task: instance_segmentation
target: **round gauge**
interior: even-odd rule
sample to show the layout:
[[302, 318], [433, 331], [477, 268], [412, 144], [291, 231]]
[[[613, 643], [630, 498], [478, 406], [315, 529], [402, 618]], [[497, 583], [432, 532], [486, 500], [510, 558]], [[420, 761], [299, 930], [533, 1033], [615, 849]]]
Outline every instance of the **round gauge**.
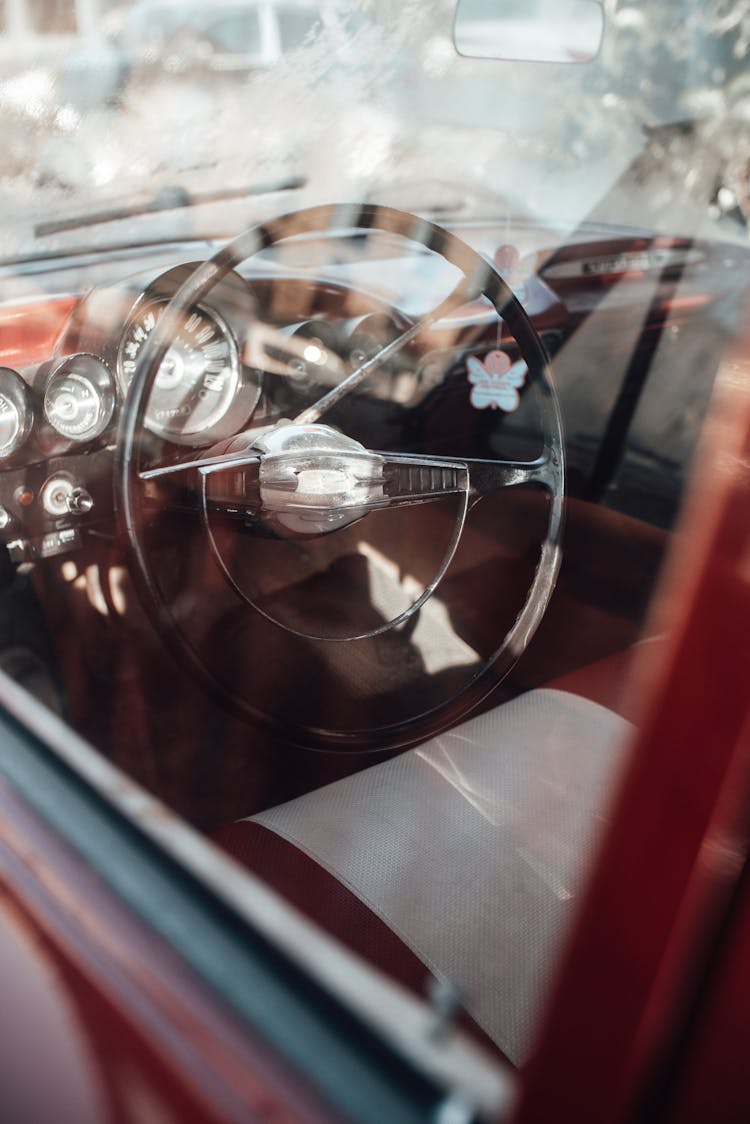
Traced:
[[7, 367], [0, 367], [0, 458], [7, 458], [17, 451], [26, 439], [31, 428], [32, 416], [29, 400], [29, 393], [26, 384], [17, 372]]
[[[212, 439], [211, 431], [225, 418], [232, 405], [241, 380], [237, 344], [230, 330], [217, 313], [195, 306], [185, 314], [162, 361], [152, 389], [146, 413], [146, 424], [152, 432], [176, 442], [193, 443], [203, 437]], [[127, 385], [133, 377], [139, 358], [167, 302], [149, 301], [140, 306], [129, 321], [120, 344], [118, 359], [123, 380]]]
[[108, 426], [113, 414], [115, 398], [111, 375], [106, 366], [94, 356], [82, 354], [68, 357], [53, 370], [47, 382], [44, 399], [44, 414], [47, 421], [60, 435], [73, 442], [89, 442], [100, 436]]

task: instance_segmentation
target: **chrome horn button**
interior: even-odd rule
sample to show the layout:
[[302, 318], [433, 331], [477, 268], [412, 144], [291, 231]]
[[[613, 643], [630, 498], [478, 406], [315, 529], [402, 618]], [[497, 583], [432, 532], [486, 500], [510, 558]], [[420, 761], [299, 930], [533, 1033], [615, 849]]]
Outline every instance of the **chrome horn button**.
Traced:
[[375, 507], [389, 504], [384, 489], [384, 457], [368, 450], [355, 440], [326, 425], [289, 423], [263, 433], [251, 447], [260, 454], [259, 479], [261, 506], [264, 519], [279, 530], [299, 534], [323, 534], [350, 524], [361, 518]]

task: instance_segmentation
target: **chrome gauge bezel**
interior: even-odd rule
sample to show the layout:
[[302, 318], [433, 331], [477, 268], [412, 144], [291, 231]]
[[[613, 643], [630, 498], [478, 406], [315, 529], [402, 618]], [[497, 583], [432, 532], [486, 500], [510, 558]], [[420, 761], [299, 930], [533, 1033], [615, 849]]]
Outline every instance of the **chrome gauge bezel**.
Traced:
[[[0, 460], [4, 461], [13, 456], [24, 444], [32, 428], [33, 416], [28, 387], [16, 370], [0, 365]], [[6, 419], [10, 419], [12, 429], [2, 441], [2, 430], [5, 425]]]
[[[145, 417], [145, 424], [149, 431], [162, 438], [176, 444], [197, 445], [217, 439], [227, 427], [231, 432], [234, 427], [235, 406], [243, 382], [238, 341], [226, 319], [216, 308], [198, 304], [190, 308], [186, 323], [186, 329], [192, 316], [200, 317], [204, 332], [209, 323], [214, 327], [218, 340], [226, 349], [226, 359], [223, 370], [228, 372], [216, 406], [207, 414], [202, 414], [199, 419], [173, 424], [156, 416], [153, 404], [149, 402]], [[158, 320], [157, 309], [160, 314], [170, 303], [167, 296], [145, 293], [132, 309], [120, 337], [117, 352], [117, 373], [122, 385], [126, 390], [132, 378], [142, 348]], [[127, 348], [133, 344], [132, 334], [139, 326], [142, 334], [138, 350], [133, 349], [130, 355], [126, 355]], [[211, 370], [210, 365], [219, 360], [210, 358], [203, 376], [204, 381], [218, 377], [220, 372]], [[244, 403], [247, 414], [252, 410], [259, 394], [259, 387], [253, 389], [252, 403]], [[199, 390], [199, 395], [209, 394], [214, 392], [204, 385]], [[216, 347], [217, 338], [205, 340], [207, 347]], [[154, 319], [149, 327], [144, 323], [150, 315]]]
[[[66, 357], [52, 369], [47, 379], [44, 391], [43, 412], [45, 420], [57, 435], [74, 444], [87, 444], [98, 439], [108, 428], [112, 420], [116, 399], [116, 392], [112, 374], [104, 362], [96, 356], [86, 353], [78, 353]], [[67, 383], [73, 385], [67, 389], [72, 402], [82, 389], [91, 401], [90, 411], [94, 416], [84, 424], [71, 416], [70, 422], [54, 408], [54, 397]]]

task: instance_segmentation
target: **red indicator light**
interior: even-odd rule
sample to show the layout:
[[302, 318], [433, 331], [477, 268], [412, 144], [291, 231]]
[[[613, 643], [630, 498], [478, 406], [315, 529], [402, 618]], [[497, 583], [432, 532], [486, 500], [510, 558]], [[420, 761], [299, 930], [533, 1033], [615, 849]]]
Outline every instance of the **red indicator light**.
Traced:
[[24, 507], [30, 506], [34, 501], [35, 497], [33, 492], [27, 489], [23, 489], [16, 493], [16, 497], [18, 504]]

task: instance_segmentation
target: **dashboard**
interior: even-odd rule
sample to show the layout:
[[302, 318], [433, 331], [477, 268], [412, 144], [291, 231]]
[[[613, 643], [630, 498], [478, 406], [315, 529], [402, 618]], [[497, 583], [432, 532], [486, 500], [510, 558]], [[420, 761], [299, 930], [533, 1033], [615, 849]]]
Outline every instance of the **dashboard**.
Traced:
[[[15, 561], [41, 559], [78, 548], [82, 529], [93, 527], [111, 513], [111, 466], [121, 407], [139, 361], [166, 306], [193, 267], [186, 264], [166, 271], [147, 281], [139, 275], [123, 284], [100, 287], [78, 301], [60, 329], [52, 358], [27, 366], [0, 368], [0, 527]], [[258, 302], [269, 303], [268, 282], [261, 293], [249, 280], [233, 273], [213, 290], [210, 300], [189, 308], [161, 361], [145, 415], [145, 427], [167, 457], [177, 458], [182, 450], [204, 448], [240, 432], [257, 411], [264, 417], [286, 405], [282, 395], [260, 404], [269, 383], [285, 373], [297, 388], [312, 384], [304, 354], [315, 356], [320, 371], [324, 344], [334, 346], [332, 322], [306, 317], [287, 323], [291, 310], [284, 316], [283, 333], [260, 360], [261, 366], [253, 363], [251, 332], [258, 336]], [[348, 352], [355, 358], [374, 341], [373, 331], [398, 330], [401, 321], [383, 314], [366, 323], [361, 315], [346, 324]], [[310, 289], [329, 306], [342, 295], [329, 285], [322, 287], [286, 278], [282, 284], [287, 302], [292, 284], [309, 303]]]
[[[289, 272], [243, 276], [233, 270], [213, 288], [208, 298], [189, 307], [171, 333], [169, 347], [160, 359], [145, 413], [142, 440], [152, 463], [179, 464], [200, 449], [221, 448], [251, 427], [264, 428], [296, 415], [407, 330], [415, 319], [379, 295], [338, 282]], [[129, 386], [169, 302], [196, 265], [187, 263], [153, 275], [134, 275], [123, 282], [98, 287], [67, 308], [50, 358], [36, 364], [0, 368], [0, 529], [14, 562], [37, 561], [80, 549], [83, 533], [112, 529], [112, 471], [120, 417]], [[496, 331], [486, 340], [489, 312], [483, 307], [462, 309], [452, 322], [429, 329], [380, 369], [341, 409], [330, 411], [331, 422], [368, 447], [466, 455], [481, 449], [484, 427], [477, 412], [455, 403], [466, 398], [466, 354], [480, 354], [498, 344]], [[534, 455], [534, 407], [530, 400], [507, 425], [507, 455], [524, 447]], [[500, 344], [515, 359], [514, 341], [507, 336]]]
[[[97, 253], [79, 264], [36, 263], [33, 272], [53, 288], [49, 298], [0, 306], [0, 415], [0, 532], [15, 562], [43, 559], [79, 550], [85, 532], [112, 531], [112, 470], [122, 403], [162, 313], [195, 264], [153, 266], [146, 248], [126, 255]], [[386, 253], [350, 270], [351, 255], [327, 253], [329, 268], [299, 268], [299, 261], [255, 261], [249, 273], [229, 273], [204, 301], [187, 310], [160, 362], [144, 421], [144, 441], [152, 441], [154, 463], [176, 464], [196, 450], [228, 443], [249, 428], [292, 417], [415, 322], [414, 292], [430, 284], [429, 270]], [[673, 332], [696, 331], [708, 353], [721, 328], [722, 304], [747, 253], [738, 247], [641, 236], [591, 228], [556, 250], [544, 250], [547, 230], [515, 230], [520, 254], [503, 243], [494, 255], [502, 269], [515, 268], [516, 286], [555, 364], [555, 375], [565, 417], [571, 491], [584, 491], [597, 471], [598, 444], [632, 371], [610, 369], [617, 339], [632, 353], [633, 324], [641, 325], [638, 349], [644, 350], [643, 317], [656, 330], [669, 315]], [[489, 436], [485, 412], [466, 409], [466, 357], [500, 345], [512, 362], [517, 357], [511, 338], [497, 339], [487, 309], [476, 303], [427, 331], [349, 400], [345, 414], [330, 419], [368, 447], [446, 455], [534, 456], [535, 417], [530, 399]], [[626, 488], [619, 487], [615, 502], [626, 503], [647, 458], [651, 478], [633, 504], [655, 496], [654, 520], [663, 523], [671, 519], [698, 424], [687, 412], [673, 450], [663, 433], [638, 439], [624, 468], [631, 474]], [[498, 246], [494, 228], [478, 226], [460, 233], [475, 243]], [[698, 418], [711, 386], [709, 371], [692, 412]], [[661, 499], [652, 488], [654, 469], [658, 469]], [[0, 276], [0, 297], [12, 289]], [[675, 386], [675, 394], [694, 393], [694, 388]], [[582, 346], [566, 346], [577, 334]]]

